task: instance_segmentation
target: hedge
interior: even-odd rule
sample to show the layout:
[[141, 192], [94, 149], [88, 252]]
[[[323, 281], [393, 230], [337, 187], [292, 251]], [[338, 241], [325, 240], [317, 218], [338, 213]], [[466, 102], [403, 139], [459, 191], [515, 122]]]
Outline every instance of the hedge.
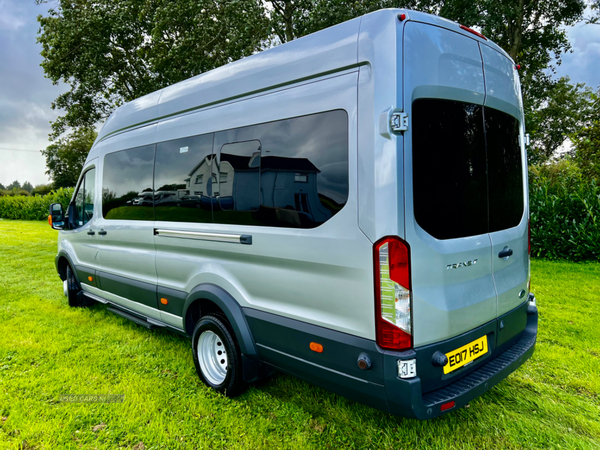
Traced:
[[531, 238], [532, 256], [553, 259], [564, 259], [573, 261], [600, 260], [600, 187], [597, 180], [585, 178], [575, 164], [567, 160], [550, 166], [532, 167], [529, 174], [530, 182]]
[[61, 188], [43, 196], [4, 196], [0, 197], [0, 218], [20, 220], [44, 220], [48, 217], [50, 204], [55, 203], [61, 203], [66, 211], [74, 191], [74, 188]]

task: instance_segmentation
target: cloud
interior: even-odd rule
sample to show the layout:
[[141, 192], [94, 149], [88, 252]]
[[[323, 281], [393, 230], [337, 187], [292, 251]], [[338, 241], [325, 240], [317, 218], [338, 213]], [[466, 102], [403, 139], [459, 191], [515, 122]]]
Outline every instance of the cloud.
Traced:
[[[567, 28], [567, 35], [572, 47], [572, 52], [563, 55], [562, 59], [562, 63], [557, 69], [557, 76], [569, 76], [573, 82], [584, 83], [595, 89], [600, 88], [600, 25], [585, 24], [581, 22], [571, 27]], [[585, 15], [589, 17], [591, 14], [589, 8]]]
[[[49, 178], [45, 175], [45, 158], [38, 152], [49, 145], [50, 122], [58, 116], [58, 112], [51, 109], [50, 104], [66, 87], [54, 86], [51, 81], [45, 78], [40, 64], [42, 60], [40, 53], [41, 48], [36, 42], [37, 33], [39, 26], [36, 19], [38, 14], [45, 14], [47, 5], [38, 6], [31, 0], [0, 0], [0, 174], [0, 183], [6, 185], [16, 179], [22, 183], [27, 180], [34, 184], [47, 183]], [[5, 150], [7, 149], [19, 149], [27, 151]]]

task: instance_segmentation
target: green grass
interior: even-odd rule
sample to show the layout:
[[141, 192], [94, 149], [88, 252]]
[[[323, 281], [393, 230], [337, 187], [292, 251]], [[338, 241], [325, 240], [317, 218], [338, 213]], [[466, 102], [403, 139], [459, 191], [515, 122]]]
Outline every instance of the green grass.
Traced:
[[[195, 372], [188, 340], [173, 334], [147, 330], [110, 313], [101, 305], [86, 309], [70, 309], [62, 292], [62, 285], [53, 268], [57, 234], [42, 222], [0, 221], [0, 449], [74, 449], [285, 448], [378, 448], [411, 449], [561, 448], [600, 449], [600, 264], [532, 261], [532, 281], [540, 311], [540, 330], [535, 355], [510, 377], [465, 408], [445, 416], [425, 422], [398, 418], [353, 402], [286, 375], [277, 375], [258, 384], [236, 399], [223, 398], [201, 384]], [[62, 394], [124, 394], [124, 403], [102, 404], [60, 403]]]

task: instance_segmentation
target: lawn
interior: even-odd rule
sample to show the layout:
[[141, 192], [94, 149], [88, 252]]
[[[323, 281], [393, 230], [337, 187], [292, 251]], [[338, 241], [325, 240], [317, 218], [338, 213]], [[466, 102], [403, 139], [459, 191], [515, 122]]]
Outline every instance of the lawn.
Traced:
[[[423, 422], [391, 416], [281, 374], [260, 383], [235, 400], [219, 396], [201, 384], [195, 372], [188, 340], [168, 332], [147, 330], [106, 311], [100, 304], [87, 309], [70, 309], [62, 292], [62, 285], [53, 268], [57, 234], [43, 222], [0, 221], [0, 448], [29, 449], [87, 448], [91, 449], [278, 448], [374, 448], [417, 449], [556, 448], [599, 449], [600, 445], [600, 263], [579, 264], [542, 261], [532, 261], [532, 283], [540, 312], [540, 330], [535, 355], [514, 374], [465, 408], [439, 418]], [[123, 403], [68, 403], [60, 401], [61, 394], [123, 394]]]

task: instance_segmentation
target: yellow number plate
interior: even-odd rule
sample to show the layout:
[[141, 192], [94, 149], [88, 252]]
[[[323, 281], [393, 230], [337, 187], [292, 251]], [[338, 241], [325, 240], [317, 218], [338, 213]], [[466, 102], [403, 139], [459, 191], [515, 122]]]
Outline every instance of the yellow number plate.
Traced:
[[449, 362], [443, 367], [444, 375], [451, 372], [486, 354], [488, 351], [487, 337], [484, 336], [468, 344], [446, 354]]

